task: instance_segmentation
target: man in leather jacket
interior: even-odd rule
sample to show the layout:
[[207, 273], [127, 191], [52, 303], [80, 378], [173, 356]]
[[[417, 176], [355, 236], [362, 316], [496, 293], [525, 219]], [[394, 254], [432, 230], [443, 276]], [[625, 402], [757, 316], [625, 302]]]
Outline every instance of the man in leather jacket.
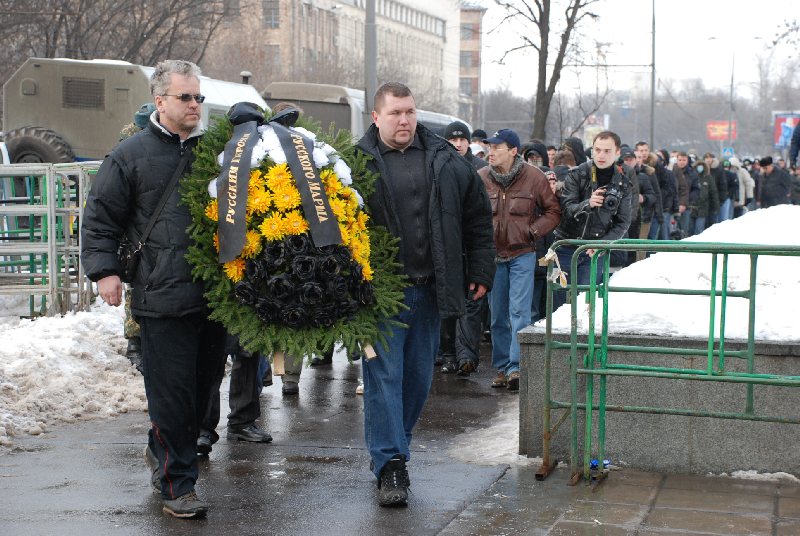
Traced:
[[[621, 140], [617, 134], [609, 131], [603, 131], [595, 136], [592, 147], [592, 159], [570, 170], [565, 180], [561, 193], [562, 215], [560, 225], [555, 231], [555, 240], [568, 239], [591, 240], [615, 240], [625, 237], [631, 222], [632, 202], [632, 184], [616, 161], [620, 155]], [[582, 285], [588, 284], [590, 279], [590, 263], [595, 251], [591, 249], [583, 251], [577, 261], [577, 274], [571, 274], [571, 261], [577, 246], [559, 247], [557, 252], [561, 269], [569, 273], [569, 277], [577, 276], [577, 284]], [[554, 306], [565, 302], [566, 294], [560, 293], [560, 298]], [[600, 274], [600, 260], [598, 260], [598, 282]]]
[[549, 186], [549, 181], [540, 169], [524, 162], [520, 153], [520, 139], [512, 129], [502, 129], [486, 141], [490, 145], [489, 166], [478, 171], [483, 180], [492, 206], [497, 269], [489, 299], [491, 315], [492, 363], [498, 373], [491, 386], [495, 388], [506, 387], [510, 392], [519, 390], [519, 367], [520, 349], [516, 333], [530, 324], [536, 261], [535, 244], [558, 225], [561, 211], [558, 200]]

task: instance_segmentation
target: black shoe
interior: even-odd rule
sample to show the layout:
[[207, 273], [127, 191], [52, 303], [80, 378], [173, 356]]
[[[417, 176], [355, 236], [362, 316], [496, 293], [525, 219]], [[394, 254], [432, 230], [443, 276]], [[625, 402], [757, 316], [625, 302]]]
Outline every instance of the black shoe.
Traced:
[[378, 482], [379, 494], [379, 505], [390, 507], [403, 507], [407, 505], [408, 492], [408, 488], [410, 484], [408, 474], [406, 467], [405, 460], [402, 456], [396, 456], [390, 460], [383, 468]]
[[299, 394], [299, 386], [298, 382], [290, 381], [283, 381], [282, 388], [282, 395], [287, 396], [293, 396]]
[[441, 373], [448, 374], [457, 372], [459, 368], [457, 361], [453, 359], [447, 359], [441, 369]]
[[146, 463], [151, 472], [150, 483], [154, 491], [160, 494], [161, 490], [160, 478], [159, 463], [157, 458], [148, 446], [145, 447], [144, 454]]
[[272, 442], [273, 438], [268, 432], [260, 429], [255, 424], [251, 424], [240, 429], [228, 429], [227, 434], [227, 440], [233, 440], [262, 443], [267, 443]]
[[350, 361], [353, 362], [358, 361], [362, 359], [362, 354], [359, 350], [358, 352], [354, 352], [354, 353], [350, 355]]
[[142, 365], [141, 344], [141, 339], [138, 337], [132, 337], [128, 339], [126, 354], [127, 359], [131, 362], [140, 373], [143, 373]]
[[323, 356], [315, 356], [311, 358], [310, 365], [312, 367], [316, 367], [326, 365], [331, 365], [332, 363], [333, 350], [329, 351], [330, 352], [325, 352]]
[[197, 496], [196, 492], [193, 490], [175, 499], [169, 500], [163, 500], [163, 511], [177, 518], [200, 518], [205, 517], [209, 506]]
[[208, 456], [212, 450], [213, 441], [210, 435], [203, 432], [197, 439], [197, 454], [200, 456]]
[[436, 367], [441, 367], [444, 363], [444, 357], [439, 354], [437, 354], [435, 358], [434, 365]]
[[461, 377], [468, 377], [472, 373], [477, 370], [477, 365], [473, 361], [469, 360], [461, 360], [458, 367], [457, 375]]

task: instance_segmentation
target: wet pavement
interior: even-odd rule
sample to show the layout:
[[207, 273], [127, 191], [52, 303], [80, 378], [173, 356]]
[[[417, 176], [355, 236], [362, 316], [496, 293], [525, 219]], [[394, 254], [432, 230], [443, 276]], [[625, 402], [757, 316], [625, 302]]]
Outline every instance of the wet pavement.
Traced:
[[[375, 481], [368, 469], [369, 458], [363, 443], [362, 397], [355, 395], [360, 368], [337, 356], [332, 367], [304, 370], [298, 397], [281, 397], [279, 379], [262, 394], [262, 414], [275, 440], [271, 445], [227, 442], [224, 436], [224, 417], [218, 432], [223, 436], [207, 460], [202, 461], [198, 492], [211, 504], [208, 519], [192, 521], [176, 520], [162, 513], [160, 500], [150, 489], [142, 454], [148, 423], [145, 413], [127, 414], [109, 420], [57, 425], [41, 437], [17, 438], [14, 451], [0, 454], [0, 535], [211, 534], [338, 534], [489, 535], [520, 534], [589, 535], [658, 534], [800, 534], [800, 485], [702, 476], [666, 475], [625, 470], [614, 471], [600, 486], [567, 486], [567, 469], [559, 468], [544, 482], [534, 480], [537, 467], [509, 456], [509, 463], [487, 462], [480, 447], [504, 444], [504, 437], [487, 437], [486, 431], [516, 412], [516, 395], [487, 387], [493, 376], [486, 354], [480, 371], [467, 379], [436, 373], [429, 402], [416, 431], [409, 468], [412, 485], [408, 509], [385, 509], [377, 506]], [[500, 429], [509, 442], [516, 443], [516, 436]]]

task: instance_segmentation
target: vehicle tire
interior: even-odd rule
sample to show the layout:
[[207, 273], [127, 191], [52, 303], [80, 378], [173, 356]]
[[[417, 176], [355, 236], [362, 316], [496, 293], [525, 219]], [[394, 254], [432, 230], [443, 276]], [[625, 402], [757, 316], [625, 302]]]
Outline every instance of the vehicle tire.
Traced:
[[54, 163], [73, 162], [76, 157], [71, 147], [62, 137], [51, 130], [40, 127], [24, 127], [10, 131], [5, 134], [5, 140], [12, 163]]

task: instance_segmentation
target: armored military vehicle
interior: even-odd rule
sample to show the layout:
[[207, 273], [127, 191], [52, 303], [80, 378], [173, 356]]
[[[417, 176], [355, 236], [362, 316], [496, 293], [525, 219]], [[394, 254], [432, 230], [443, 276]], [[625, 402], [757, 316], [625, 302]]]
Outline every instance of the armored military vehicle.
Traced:
[[[13, 163], [65, 162], [102, 159], [118, 141], [120, 130], [131, 121], [134, 114], [145, 103], [152, 101], [148, 82], [154, 68], [113, 60], [86, 60], [30, 58], [3, 84], [3, 121], [4, 139]], [[266, 103], [255, 88], [249, 85], [201, 77], [201, 91], [207, 97], [202, 106], [202, 119], [204, 124], [224, 115], [232, 104], [243, 101], [250, 101], [266, 108]]]

